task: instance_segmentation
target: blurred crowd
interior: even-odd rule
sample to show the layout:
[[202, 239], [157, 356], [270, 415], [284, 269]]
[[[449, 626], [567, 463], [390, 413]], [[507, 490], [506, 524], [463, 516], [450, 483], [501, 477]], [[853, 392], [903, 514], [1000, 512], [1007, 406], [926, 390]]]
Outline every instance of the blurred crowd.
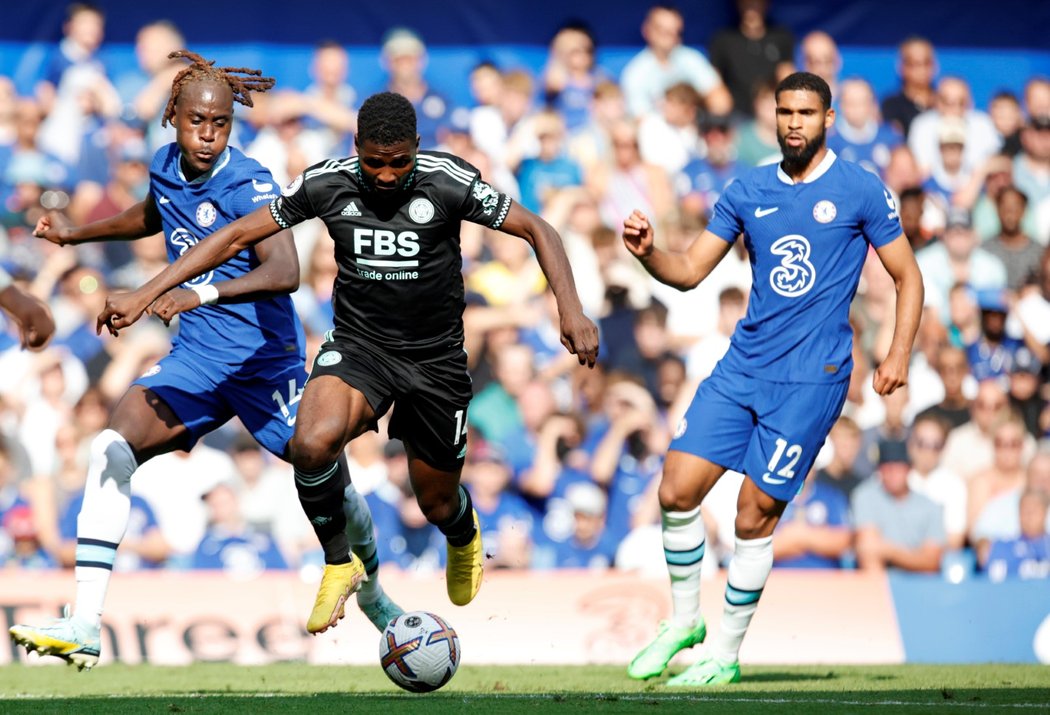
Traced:
[[[1003, 90], [985, 107], [975, 106], [966, 77], [940, 74], [934, 45], [911, 37], [899, 46], [899, 89], [881, 98], [843, 62], [834, 38], [817, 30], [797, 40], [789, 28], [768, 25], [764, 0], [739, 0], [740, 24], [720, 30], [706, 49], [682, 45], [683, 17], [671, 7], [653, 6], [641, 21], [639, 51], [617, 77], [596, 62], [595, 41], [585, 26], [566, 26], [553, 37], [542, 73], [483, 62], [462, 77], [426, 75], [426, 45], [413, 29], [393, 29], [381, 47], [389, 88], [407, 96], [417, 108], [422, 147], [449, 150], [474, 164], [496, 187], [545, 217], [563, 237], [585, 311], [601, 324], [601, 360], [593, 372], [579, 367], [560, 344], [557, 308], [526, 242], [466, 223], [461, 230], [468, 350], [475, 389], [464, 479], [480, 516], [489, 568], [662, 569], [657, 491], [663, 452], [696, 387], [712, 370], [746, 308], [751, 269], [740, 242], [701, 287], [683, 294], [656, 283], [629, 257], [618, 235], [622, 220], [636, 207], [652, 218], [662, 245], [681, 249], [700, 232], [725, 185], [751, 167], [778, 161], [773, 92], [778, 79], [799, 68], [821, 75], [832, 87], [837, 117], [827, 143], [840, 156], [879, 174], [892, 194], [926, 280], [926, 303], [908, 387], [881, 399], [871, 388], [872, 371], [888, 349], [894, 304], [893, 282], [872, 254], [853, 305], [855, 367], [846, 404], [813, 472], [774, 533], [776, 564], [784, 567], [894, 569], [996, 579], [1050, 577], [1050, 412], [1047, 408], [1050, 320], [1050, 78], [1031, 77], [1020, 96]], [[186, 45], [176, 26], [162, 20], [140, 28], [135, 71], [113, 77], [98, 59], [106, 17], [91, 5], [73, 5], [34, 95], [18, 97], [9, 78], [0, 77], [0, 257], [5, 268], [54, 310], [58, 335], [43, 353], [21, 352], [13, 326], [0, 329], [0, 563], [12, 569], [70, 568], [89, 444], [126, 388], [170, 348], [170, 329], [149, 319], [113, 338], [94, 331], [107, 292], [140, 286], [166, 262], [163, 237], [60, 249], [30, 235], [38, 216], [57, 210], [79, 224], [118, 213], [147, 196], [151, 153], [174, 138], [159, 123], [178, 64], [167, 54]], [[191, 451], [156, 457], [135, 473], [132, 524], [119, 552], [117, 569], [212, 568], [239, 572], [316, 566], [323, 559], [300, 508], [289, 466], [270, 457], [234, 421]], [[281, 185], [324, 158], [351, 154], [358, 96], [344, 46], [324, 41], [313, 50], [310, 87], [280, 87], [238, 110], [233, 143], [268, 167]], [[426, 522], [411, 493], [404, 450], [381, 426], [347, 448], [354, 480], [373, 510], [382, 562], [408, 571], [442, 568], [445, 540]], [[306, 328], [309, 365], [332, 319], [333, 252], [323, 224], [307, 222], [294, 230], [304, 278], [294, 301]], [[737, 488], [743, 476], [730, 473], [704, 503], [710, 570], [731, 550]], [[450, 83], [469, 83], [474, 105], [456, 108], [441, 92]]]

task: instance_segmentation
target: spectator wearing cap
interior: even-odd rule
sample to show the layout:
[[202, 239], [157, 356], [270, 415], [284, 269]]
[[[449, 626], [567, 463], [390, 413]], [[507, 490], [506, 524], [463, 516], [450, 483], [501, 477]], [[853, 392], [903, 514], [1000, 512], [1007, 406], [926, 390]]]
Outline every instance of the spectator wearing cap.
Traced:
[[552, 565], [557, 568], [581, 568], [597, 570], [604, 570], [612, 567], [619, 539], [611, 538], [606, 529], [607, 497], [603, 489], [590, 482], [582, 481], [571, 485], [565, 492], [565, 501], [572, 516], [572, 532], [564, 541], [552, 541], [539, 550], [537, 563], [540, 567]]
[[998, 234], [982, 244], [983, 248], [1003, 261], [1007, 274], [1007, 287], [1016, 293], [1033, 280], [1038, 272], [1041, 257], [1044, 247], [1034, 241], [1025, 231], [1022, 223], [1028, 204], [1028, 198], [1023, 191], [1012, 185], [1008, 185], [1000, 190], [995, 197], [995, 204], [999, 220], [1000, 230]]
[[943, 117], [938, 128], [939, 161], [933, 166], [929, 175], [922, 187], [928, 199], [946, 215], [950, 207], [959, 203], [956, 197], [958, 193], [966, 189], [971, 181], [972, 167], [966, 166], [963, 162], [966, 138], [966, 129], [964, 121], [958, 117]]
[[980, 333], [978, 339], [966, 347], [971, 372], [978, 381], [1004, 377], [1009, 374], [1015, 352], [1024, 344], [1021, 340], [1006, 333], [1006, 320], [1009, 309], [1005, 290], [978, 290], [975, 295], [980, 314]]
[[1015, 351], [1009, 373], [1009, 387], [1008, 396], [1011, 407], [1020, 414], [1030, 435], [1037, 439], [1041, 438], [1048, 431], [1044, 419], [1048, 404], [1040, 389], [1042, 383], [1043, 365], [1028, 347], [1022, 346]]
[[942, 240], [926, 247], [918, 254], [917, 259], [924, 281], [926, 304], [937, 310], [940, 318], [947, 326], [950, 321], [949, 308], [949, 294], [954, 284], [963, 283], [975, 289], [1002, 289], [1006, 287], [1006, 269], [998, 258], [979, 246], [969, 211], [954, 206], [949, 212]]
[[945, 544], [944, 524], [940, 507], [927, 497], [914, 492], [907, 486], [910, 463], [906, 442], [888, 441], [879, 444], [878, 473], [855, 490], [851, 502], [856, 530], [855, 550], [859, 569], [879, 571], [892, 568], [904, 571], [933, 573], [938, 571]]
[[965, 79], [957, 76], [945, 76], [938, 82], [933, 108], [924, 112], [914, 119], [908, 133], [908, 143], [923, 173], [928, 176], [940, 162], [939, 137], [943, 118], [962, 119], [965, 137], [962, 164], [970, 169], [983, 165], [986, 159], [999, 150], [1001, 140], [991, 119], [985, 112], [975, 109], [969, 84]]
[[9, 553], [0, 555], [4, 557], [4, 565], [9, 567], [13, 566], [23, 569], [37, 570], [54, 568], [56, 563], [43, 547], [37, 529], [34, 515], [29, 505], [19, 505], [5, 512], [0, 523], [5, 537], [11, 541]]
[[1039, 490], [1029, 489], [1022, 493], [1019, 502], [1019, 514], [1020, 534], [1016, 539], [998, 540], [991, 544], [987, 560], [984, 566], [990, 581], [1000, 582], [1010, 578], [1026, 580], [1035, 579], [1050, 579], [1050, 534], [1047, 530], [1046, 524], [1050, 507], [1050, 494]]
[[417, 115], [417, 132], [420, 137], [419, 149], [434, 149], [438, 144], [437, 130], [444, 121], [451, 108], [447, 99], [432, 88], [424, 77], [427, 61], [425, 45], [416, 32], [402, 27], [391, 30], [384, 40], [381, 50], [382, 63], [388, 74], [387, 90], [403, 95], [412, 103]]
[[482, 536], [487, 566], [493, 568], [527, 568], [531, 557], [534, 520], [530, 507], [518, 494], [509, 489], [512, 473], [504, 452], [497, 444], [480, 441], [471, 446], [467, 453], [467, 462], [463, 471], [463, 481], [469, 490], [480, 521], [483, 525]]

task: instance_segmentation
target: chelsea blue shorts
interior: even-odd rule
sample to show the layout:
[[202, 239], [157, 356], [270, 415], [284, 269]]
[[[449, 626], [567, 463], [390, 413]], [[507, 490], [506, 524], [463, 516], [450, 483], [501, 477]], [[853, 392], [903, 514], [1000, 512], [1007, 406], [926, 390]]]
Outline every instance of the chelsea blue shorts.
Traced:
[[774, 382], [740, 374], [729, 374], [718, 366], [709, 378], [701, 383], [684, 417], [677, 427], [669, 449], [696, 455], [714, 463], [745, 474], [764, 492], [778, 500], [789, 501], [799, 492], [832, 426], [839, 416], [847, 394], [848, 380], [831, 383], [792, 383]]
[[218, 428], [234, 416], [238, 417], [259, 444], [276, 456], [284, 458], [287, 444], [293, 434], [298, 405], [307, 377], [302, 356], [296, 353], [288, 355], [287, 359], [259, 361], [238, 366], [212, 363], [187, 350], [177, 348], [133, 383], [149, 389], [165, 402], [189, 431], [189, 449], [204, 435]]

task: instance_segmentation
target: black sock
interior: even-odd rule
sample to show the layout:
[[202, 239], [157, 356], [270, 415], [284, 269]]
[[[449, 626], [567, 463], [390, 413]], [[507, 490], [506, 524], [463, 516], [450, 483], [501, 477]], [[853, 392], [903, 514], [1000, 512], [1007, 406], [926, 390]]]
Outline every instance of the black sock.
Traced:
[[456, 547], [462, 547], [470, 543], [476, 532], [474, 525], [472, 503], [469, 493], [461, 484], [459, 490], [460, 503], [456, 515], [446, 523], [437, 525], [439, 529], [446, 537], [449, 544]]
[[346, 526], [346, 518], [343, 508], [344, 477], [337, 462], [316, 470], [294, 470], [295, 482], [301, 505], [310, 521], [323, 549], [326, 564], [345, 564], [351, 561], [349, 540], [345, 532]]

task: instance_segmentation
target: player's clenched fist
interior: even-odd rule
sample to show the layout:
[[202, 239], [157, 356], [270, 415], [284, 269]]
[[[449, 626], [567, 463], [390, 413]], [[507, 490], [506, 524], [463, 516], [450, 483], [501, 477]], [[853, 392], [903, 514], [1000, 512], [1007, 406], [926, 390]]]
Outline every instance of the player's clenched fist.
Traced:
[[177, 288], [169, 291], [156, 300], [152, 305], [148, 307], [146, 312], [159, 318], [167, 325], [176, 314], [195, 309], [201, 305], [200, 295], [191, 290]]
[[653, 251], [653, 231], [647, 218], [641, 211], [635, 210], [624, 221], [623, 239], [628, 250], [635, 256], [640, 258], [648, 256]]
[[105, 307], [97, 318], [96, 333], [100, 334], [104, 325], [112, 336], [117, 336], [120, 329], [130, 326], [139, 320], [147, 306], [139, 296], [137, 291], [107, 296]]
[[44, 239], [59, 246], [65, 245], [62, 235], [68, 224], [59, 214], [45, 214], [39, 218], [33, 232], [35, 237]]

